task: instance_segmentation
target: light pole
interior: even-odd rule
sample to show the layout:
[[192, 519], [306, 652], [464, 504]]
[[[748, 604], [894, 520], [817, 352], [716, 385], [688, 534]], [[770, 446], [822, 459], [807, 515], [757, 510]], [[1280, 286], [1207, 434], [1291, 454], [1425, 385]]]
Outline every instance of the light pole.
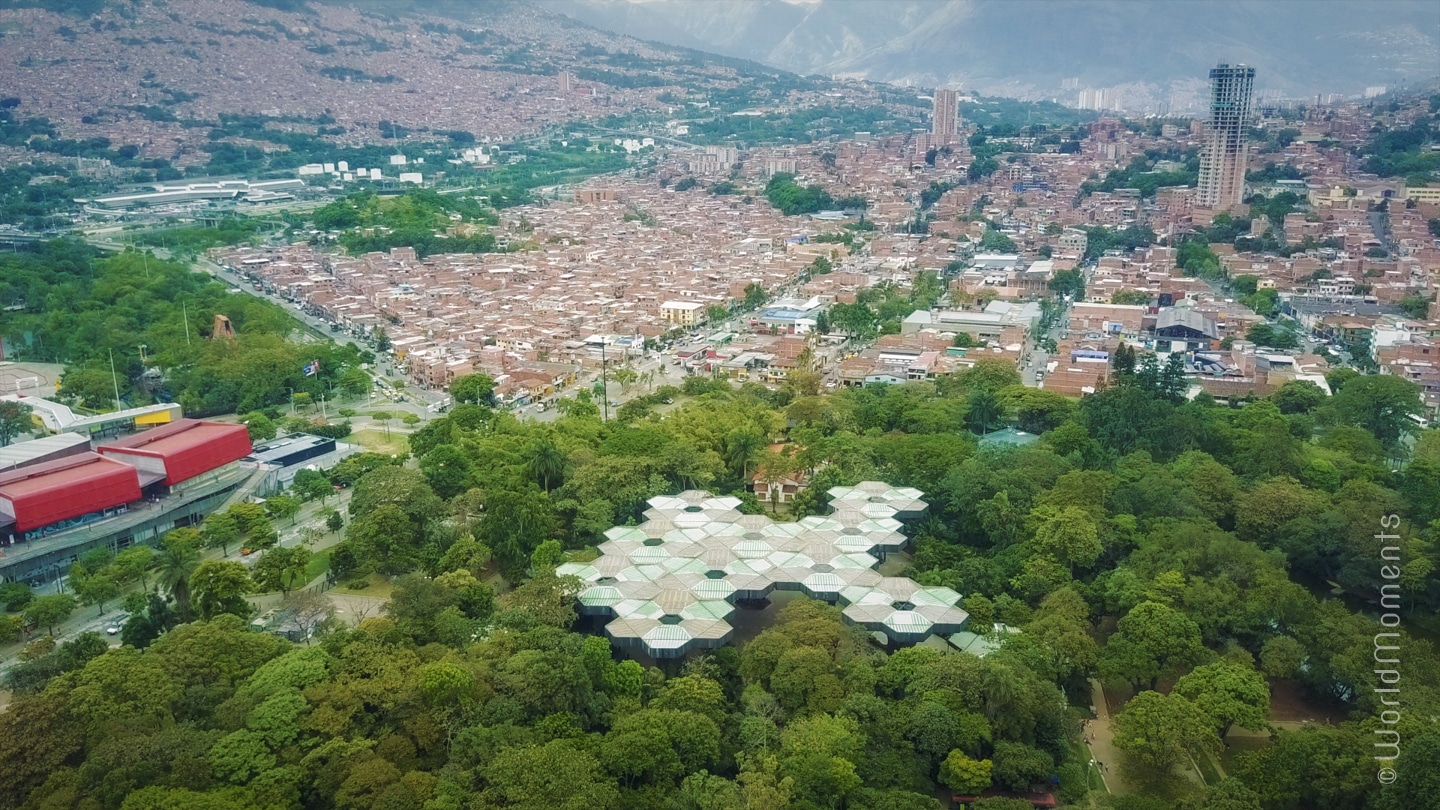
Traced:
[[120, 398], [118, 390], [118, 379], [116, 376], [113, 360], [113, 350], [107, 349], [107, 353], [112, 374], [112, 384], [114, 391], [116, 410], [120, 410]]
[[608, 382], [606, 362], [606, 343], [602, 337], [601, 347], [602, 349], [602, 393], [603, 411], [604, 417], [602, 421], [608, 421]]

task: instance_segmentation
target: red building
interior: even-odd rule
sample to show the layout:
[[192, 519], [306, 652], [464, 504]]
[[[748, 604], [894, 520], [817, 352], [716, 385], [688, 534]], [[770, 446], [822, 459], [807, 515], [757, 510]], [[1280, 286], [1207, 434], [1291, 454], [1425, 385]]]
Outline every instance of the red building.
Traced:
[[0, 474], [0, 525], [13, 521], [12, 532], [21, 533], [139, 500], [142, 496], [137, 468], [88, 452]]
[[136, 467], [147, 484], [159, 480], [167, 486], [172, 486], [248, 456], [252, 450], [247, 428], [243, 425], [185, 419], [97, 448], [101, 454]]

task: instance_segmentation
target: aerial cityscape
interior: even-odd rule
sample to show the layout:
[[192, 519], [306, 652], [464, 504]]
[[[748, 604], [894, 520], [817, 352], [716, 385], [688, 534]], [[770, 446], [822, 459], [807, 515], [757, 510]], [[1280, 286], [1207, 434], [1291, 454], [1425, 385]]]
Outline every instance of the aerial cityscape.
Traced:
[[0, 810], [950, 810], [1400, 810], [1440, 808], [1440, 13], [1431, 1], [1088, 0], [6, 0], [0, 22]]

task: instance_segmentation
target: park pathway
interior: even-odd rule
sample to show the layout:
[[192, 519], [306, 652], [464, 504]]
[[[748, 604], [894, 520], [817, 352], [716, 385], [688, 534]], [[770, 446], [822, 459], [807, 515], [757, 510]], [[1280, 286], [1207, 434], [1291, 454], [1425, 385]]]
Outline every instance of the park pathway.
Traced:
[[1122, 795], [1128, 792], [1119, 775], [1119, 751], [1114, 745], [1110, 714], [1107, 700], [1101, 682], [1091, 678], [1092, 698], [1096, 718], [1086, 723], [1084, 734], [1091, 757], [1099, 764], [1101, 775], [1107, 789], [1110, 793]]

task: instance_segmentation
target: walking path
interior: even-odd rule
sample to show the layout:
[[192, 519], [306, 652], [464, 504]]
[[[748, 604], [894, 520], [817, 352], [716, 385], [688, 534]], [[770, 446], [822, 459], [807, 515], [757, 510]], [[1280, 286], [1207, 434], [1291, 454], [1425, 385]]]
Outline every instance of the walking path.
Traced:
[[1087, 722], [1085, 728], [1085, 739], [1092, 758], [1097, 762], [1101, 772], [1101, 778], [1109, 792], [1119, 795], [1127, 793], [1126, 786], [1118, 777], [1119, 752], [1113, 742], [1113, 732], [1108, 704], [1102, 685], [1097, 679], [1091, 679], [1092, 699], [1096, 715], [1095, 719]]

